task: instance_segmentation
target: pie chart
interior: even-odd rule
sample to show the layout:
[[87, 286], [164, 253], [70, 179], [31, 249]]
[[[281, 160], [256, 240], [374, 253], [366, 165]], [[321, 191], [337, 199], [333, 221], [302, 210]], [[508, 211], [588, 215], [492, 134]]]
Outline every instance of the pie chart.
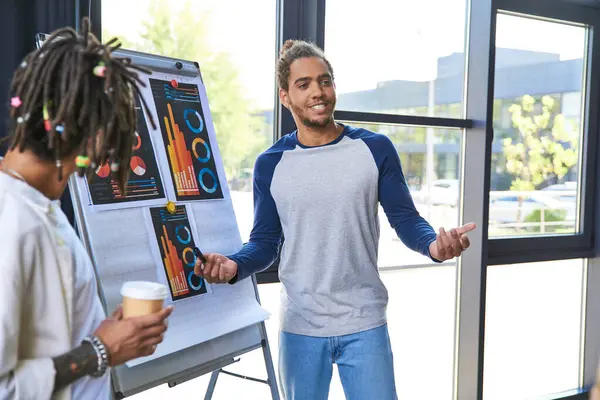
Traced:
[[96, 174], [101, 178], [105, 178], [109, 176], [111, 171], [108, 163], [105, 163], [105, 164], [101, 166], [97, 169]]
[[132, 170], [135, 174], [139, 176], [143, 176], [146, 172], [146, 165], [144, 161], [139, 157], [137, 156], [133, 156], [130, 162], [130, 166]]

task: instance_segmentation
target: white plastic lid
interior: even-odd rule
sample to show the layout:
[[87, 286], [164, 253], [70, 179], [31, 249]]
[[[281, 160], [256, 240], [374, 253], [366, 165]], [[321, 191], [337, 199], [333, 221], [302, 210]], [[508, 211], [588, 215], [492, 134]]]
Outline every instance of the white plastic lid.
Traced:
[[124, 283], [121, 289], [121, 295], [132, 299], [149, 300], [165, 300], [168, 296], [168, 290], [166, 286], [162, 284], [148, 281], [130, 281]]

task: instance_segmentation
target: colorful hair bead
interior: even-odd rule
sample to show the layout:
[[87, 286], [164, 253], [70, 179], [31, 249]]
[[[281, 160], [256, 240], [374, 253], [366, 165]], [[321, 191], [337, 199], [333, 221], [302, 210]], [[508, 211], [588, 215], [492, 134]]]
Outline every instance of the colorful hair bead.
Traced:
[[88, 156], [76, 156], [76, 166], [80, 168], [86, 168], [90, 166], [91, 162]]
[[44, 127], [47, 132], [49, 132], [51, 129], [51, 123], [49, 119], [49, 116], [47, 104], [44, 104], [43, 107], [43, 111]]
[[94, 75], [98, 77], [104, 78], [105, 76], [106, 67], [104, 62], [101, 61], [94, 67], [93, 71]]
[[18, 97], [12, 97], [11, 100], [11, 106], [14, 108], [18, 108], [22, 105], [22, 101], [21, 101], [20, 97], [16, 96]]
[[62, 125], [57, 125], [55, 128], [56, 132], [59, 132], [57, 133], [62, 134], [64, 131], [64, 126]]
[[20, 116], [17, 118], [17, 123], [20, 124], [22, 124], [24, 122], [24, 118]]
[[112, 164], [111, 162], [111, 167], [110, 167], [112, 172], [116, 172], [118, 171], [120, 166], [118, 162], [113, 162]]

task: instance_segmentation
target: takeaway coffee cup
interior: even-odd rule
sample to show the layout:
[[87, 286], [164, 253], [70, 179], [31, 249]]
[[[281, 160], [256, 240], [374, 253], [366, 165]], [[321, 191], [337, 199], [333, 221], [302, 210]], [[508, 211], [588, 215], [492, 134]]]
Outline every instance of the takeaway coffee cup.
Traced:
[[163, 308], [163, 304], [168, 295], [168, 290], [166, 286], [158, 283], [146, 281], [130, 281], [123, 284], [121, 289], [123, 314], [123, 318], [147, 315], [159, 311]]

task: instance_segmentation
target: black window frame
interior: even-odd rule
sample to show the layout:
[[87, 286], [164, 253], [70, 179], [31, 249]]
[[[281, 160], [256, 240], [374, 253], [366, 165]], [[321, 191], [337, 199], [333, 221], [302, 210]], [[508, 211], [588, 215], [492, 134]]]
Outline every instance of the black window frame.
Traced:
[[[594, 204], [597, 185], [589, 178], [594, 176], [598, 164], [595, 155], [599, 150], [598, 136], [599, 118], [596, 111], [600, 105], [600, 9], [583, 5], [580, 3], [555, 0], [536, 1], [532, 0], [494, 0], [493, 5], [494, 19], [499, 13], [520, 16], [535, 17], [553, 22], [579, 23], [589, 26], [588, 30], [584, 85], [582, 93], [585, 97], [582, 125], [581, 157], [582, 163], [578, 189], [580, 194], [580, 232], [575, 234], [497, 238], [489, 238], [488, 249], [488, 265], [497, 265], [581, 258], [588, 258], [594, 256], [595, 213]], [[488, 101], [493, 105], [494, 97], [493, 86], [488, 93]], [[488, 155], [491, 163], [491, 154]]]

